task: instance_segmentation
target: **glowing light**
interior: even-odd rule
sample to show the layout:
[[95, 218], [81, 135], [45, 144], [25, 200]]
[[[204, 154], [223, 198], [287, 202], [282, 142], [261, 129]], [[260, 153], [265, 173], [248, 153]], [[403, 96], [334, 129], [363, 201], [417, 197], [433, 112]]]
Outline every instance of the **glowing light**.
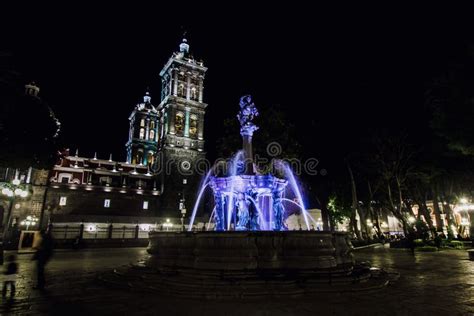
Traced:
[[465, 204], [469, 203], [468, 202], [468, 199], [464, 197], [460, 198], [460, 203]]
[[166, 221], [163, 225], [163, 227], [165, 227], [168, 232], [169, 228], [173, 227], [173, 223], [170, 222], [170, 219], [166, 219]]
[[20, 184], [20, 180], [18, 179], [14, 179], [12, 182], [13, 185], [19, 185]]
[[416, 218], [412, 216], [411, 215], [408, 219], [408, 222], [412, 224], [416, 222]]
[[152, 226], [151, 224], [140, 224], [139, 226], [140, 230], [145, 231], [150, 231]]
[[466, 226], [470, 226], [470, 223], [468, 219], [464, 217], [461, 219], [461, 225]]

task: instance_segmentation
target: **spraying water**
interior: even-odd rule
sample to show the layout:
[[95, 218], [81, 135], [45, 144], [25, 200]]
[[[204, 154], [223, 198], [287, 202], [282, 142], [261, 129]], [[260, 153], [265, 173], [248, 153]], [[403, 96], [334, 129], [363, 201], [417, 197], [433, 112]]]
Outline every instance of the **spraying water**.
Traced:
[[301, 207], [304, 219], [308, 230], [310, 229], [310, 226], [308, 221], [306, 208], [305, 208], [303, 199], [297, 182], [293, 173], [293, 172], [288, 164], [283, 164], [283, 169], [284, 167], [285, 174], [288, 179], [291, 188], [293, 192], [301, 203]]
[[[235, 195], [234, 191], [235, 181], [231, 181], [230, 192], [228, 199], [227, 208], [227, 230], [230, 230], [230, 226], [232, 215], [233, 209], [235, 208], [234, 203], [234, 195]], [[232, 159], [228, 176], [232, 177], [236, 176], [237, 172], [237, 168], [239, 167], [239, 162], [242, 161], [243, 157], [243, 151], [239, 150]]]
[[210, 169], [206, 175], [202, 183], [194, 206], [189, 225], [188, 230], [188, 231], [192, 231], [193, 225], [198, 208], [199, 207], [200, 201], [205, 190], [208, 185], [208, 180], [210, 176], [212, 171], [213, 171], [212, 168]]

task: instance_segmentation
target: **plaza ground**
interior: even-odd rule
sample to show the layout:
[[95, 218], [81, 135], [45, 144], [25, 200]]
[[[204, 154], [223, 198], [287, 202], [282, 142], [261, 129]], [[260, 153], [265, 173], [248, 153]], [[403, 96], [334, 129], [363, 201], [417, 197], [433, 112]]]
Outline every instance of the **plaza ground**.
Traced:
[[116, 267], [135, 263], [147, 255], [145, 248], [128, 248], [124, 249], [97, 249], [56, 252], [47, 269], [47, 290], [43, 292], [32, 289], [33, 284], [34, 263], [31, 259], [31, 254], [19, 254], [20, 278], [17, 285], [18, 291], [16, 298], [12, 301], [3, 301], [0, 307], [1, 314], [40, 315], [44, 314], [63, 315], [113, 315], [121, 314], [136, 315], [296, 315], [463, 315], [474, 315], [474, 262], [467, 260], [466, 251], [448, 250], [436, 253], [417, 253], [413, 256], [408, 251], [400, 249], [377, 248], [358, 250], [355, 255], [359, 261], [369, 261], [375, 266], [400, 273], [400, 278], [383, 290], [368, 292], [355, 292], [307, 297], [283, 297], [258, 300], [206, 301], [162, 296], [158, 294], [137, 289], [126, 290], [105, 285], [97, 280], [97, 276]]

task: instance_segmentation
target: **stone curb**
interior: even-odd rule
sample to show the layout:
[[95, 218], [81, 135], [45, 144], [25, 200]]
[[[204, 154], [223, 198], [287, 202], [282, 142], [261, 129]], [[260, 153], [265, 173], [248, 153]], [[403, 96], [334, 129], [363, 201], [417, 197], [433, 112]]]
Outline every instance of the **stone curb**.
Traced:
[[363, 249], [368, 248], [383, 247], [385, 245], [381, 243], [373, 243], [375, 244], [366, 245], [358, 247], [354, 247], [354, 250], [359, 250]]

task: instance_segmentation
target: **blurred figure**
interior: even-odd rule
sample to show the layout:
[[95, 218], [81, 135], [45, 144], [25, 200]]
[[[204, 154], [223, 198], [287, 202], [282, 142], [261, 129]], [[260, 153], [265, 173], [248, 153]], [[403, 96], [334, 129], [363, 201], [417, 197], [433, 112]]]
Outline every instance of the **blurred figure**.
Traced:
[[37, 240], [38, 241], [35, 245], [36, 252], [32, 259], [36, 261], [37, 285], [34, 287], [37, 289], [44, 289], [45, 285], [45, 266], [49, 261], [53, 253], [53, 240], [50, 231], [46, 231], [42, 230]]
[[13, 298], [15, 296], [16, 288], [16, 281], [18, 269], [18, 264], [16, 263], [16, 259], [15, 255], [9, 255], [7, 259], [7, 265], [6, 269], [4, 273], [4, 281], [2, 293], [2, 298], [6, 298], [7, 294], [8, 286], [10, 287], [10, 298]]

